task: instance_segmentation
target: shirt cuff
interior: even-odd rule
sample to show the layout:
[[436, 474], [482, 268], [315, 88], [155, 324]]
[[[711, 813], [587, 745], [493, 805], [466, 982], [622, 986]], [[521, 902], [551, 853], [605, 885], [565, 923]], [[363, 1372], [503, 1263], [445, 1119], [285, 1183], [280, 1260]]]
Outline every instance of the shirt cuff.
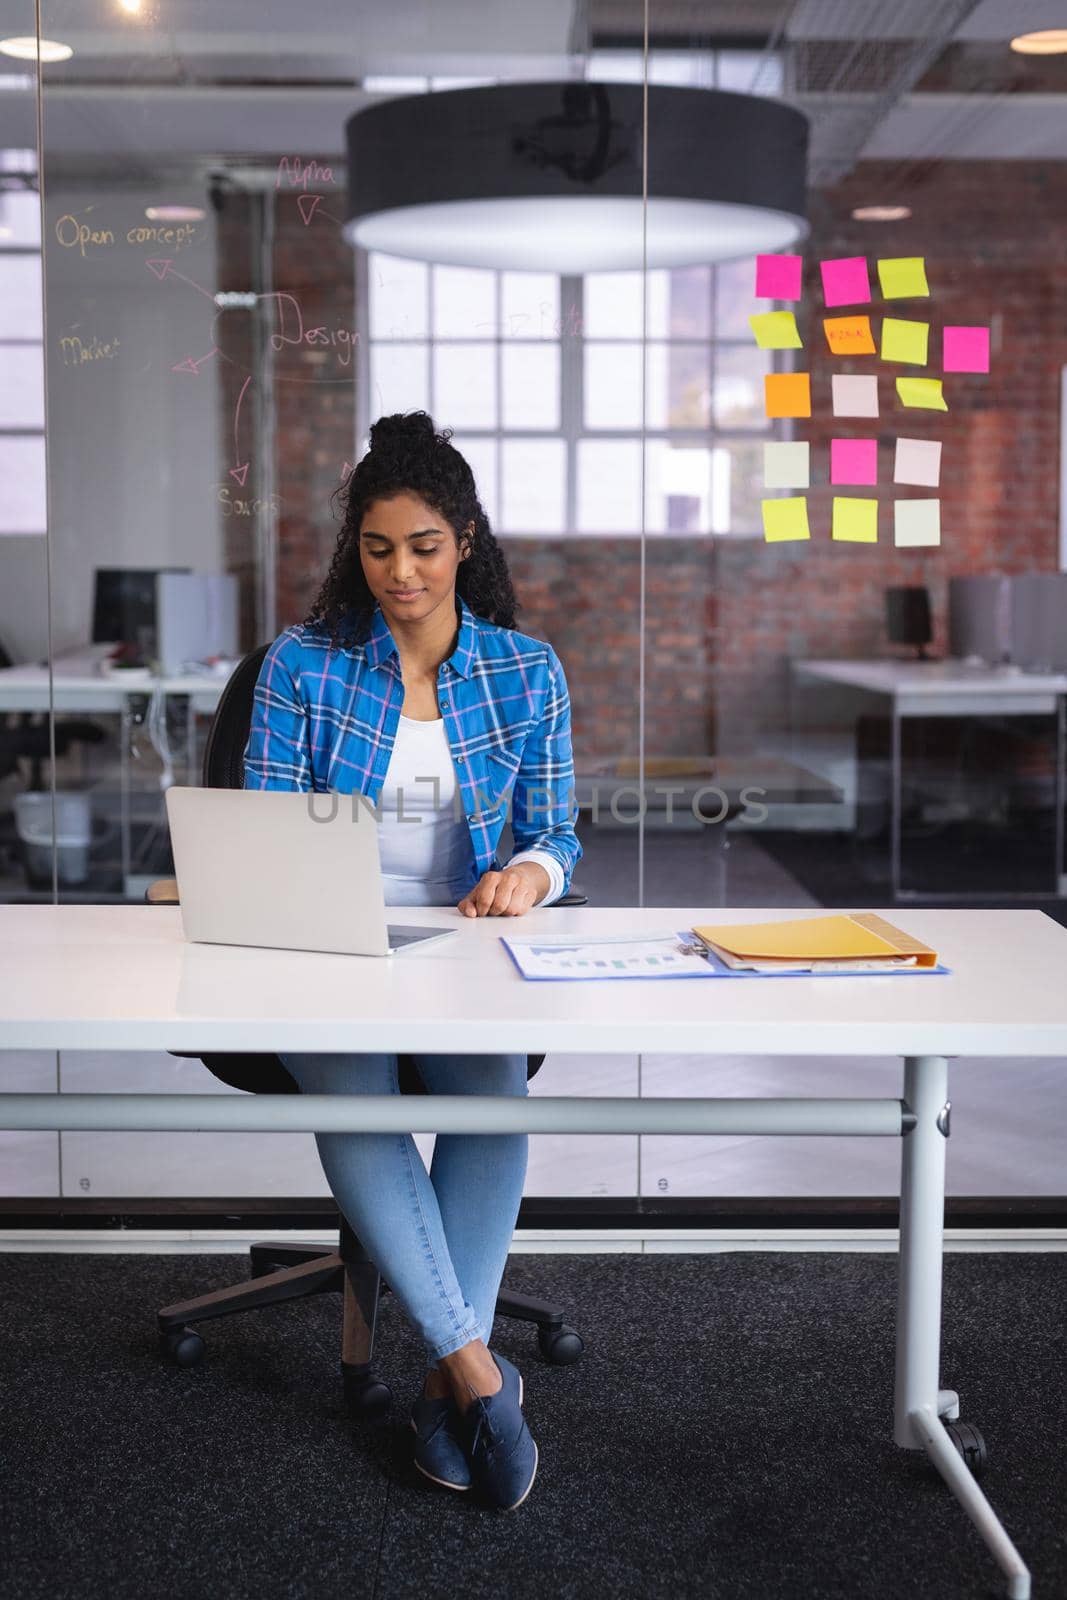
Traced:
[[510, 866], [523, 861], [533, 861], [544, 867], [550, 878], [550, 887], [544, 897], [535, 903], [534, 909], [549, 905], [563, 893], [564, 885], [564, 872], [561, 864], [549, 851], [530, 849], [513, 855], [506, 865]]

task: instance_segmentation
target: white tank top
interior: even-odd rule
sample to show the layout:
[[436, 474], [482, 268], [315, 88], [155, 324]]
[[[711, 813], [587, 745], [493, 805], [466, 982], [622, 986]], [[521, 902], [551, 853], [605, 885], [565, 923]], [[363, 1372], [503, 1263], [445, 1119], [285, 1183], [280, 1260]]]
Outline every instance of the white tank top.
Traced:
[[[380, 794], [379, 841], [385, 905], [454, 905], [479, 882], [472, 842], [443, 718], [426, 721], [408, 718], [401, 714], [393, 749]], [[541, 864], [549, 876], [550, 888], [538, 904], [548, 905], [563, 893], [563, 867], [549, 851], [533, 848], [511, 855], [510, 862], [529, 860]]]
[[456, 775], [443, 718], [426, 721], [400, 717], [392, 754], [380, 795], [379, 837], [385, 905], [454, 905], [477, 882], [472, 843], [461, 796], [457, 801]]

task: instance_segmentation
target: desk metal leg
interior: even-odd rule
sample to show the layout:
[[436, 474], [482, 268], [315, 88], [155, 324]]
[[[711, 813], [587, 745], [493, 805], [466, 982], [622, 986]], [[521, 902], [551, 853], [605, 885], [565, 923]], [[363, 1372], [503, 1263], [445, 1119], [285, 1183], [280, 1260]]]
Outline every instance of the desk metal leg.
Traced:
[[917, 1121], [902, 1134], [899, 1283], [897, 1319], [894, 1412], [894, 1442], [904, 1448], [924, 1450], [978, 1530], [1008, 1582], [1003, 1592], [1012, 1600], [1030, 1600], [1030, 1574], [951, 1439], [941, 1419], [956, 1420], [960, 1412], [957, 1392], [939, 1389], [945, 1167], [950, 1108], [947, 1096], [947, 1059], [941, 1056], [905, 1057], [903, 1101]]
[[728, 904], [727, 889], [728, 854], [730, 843], [726, 825], [726, 817], [710, 826], [711, 839], [711, 870], [709, 888], [710, 898], [709, 903], [724, 907]]
[[1056, 705], [1055, 767], [1054, 792], [1054, 855], [1053, 894], [1058, 896], [1064, 891], [1064, 776], [1065, 754], [1065, 719], [1064, 696], [1058, 695]]
[[130, 764], [132, 756], [132, 742], [131, 731], [132, 709], [129, 695], [124, 694], [121, 701], [120, 722], [120, 828], [121, 850], [121, 879], [122, 895], [126, 897], [131, 868], [131, 819]]
[[190, 786], [199, 786], [200, 780], [196, 770], [197, 746], [197, 717], [193, 694], [186, 697], [186, 783]]
[[891, 783], [890, 850], [891, 854], [890, 869], [891, 897], [895, 903], [900, 895], [901, 879], [902, 778], [901, 767], [901, 719], [894, 698], [891, 709]]

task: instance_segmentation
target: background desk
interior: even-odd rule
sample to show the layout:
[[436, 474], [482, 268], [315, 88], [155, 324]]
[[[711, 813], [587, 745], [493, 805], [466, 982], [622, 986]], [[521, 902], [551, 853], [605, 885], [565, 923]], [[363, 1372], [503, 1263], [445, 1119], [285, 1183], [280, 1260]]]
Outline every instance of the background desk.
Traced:
[[[1055, 717], [1055, 841], [1049, 893], [1057, 897], [1061, 892], [1065, 752], [1063, 696], [1067, 694], [1067, 674], [1033, 674], [988, 667], [968, 667], [959, 661], [846, 660], [798, 659], [791, 664], [796, 680], [833, 683], [877, 696], [889, 702], [891, 729], [891, 887], [894, 899], [915, 898], [914, 892], [901, 890], [901, 719], [908, 717], [958, 717], [1000, 715], [1041, 715]], [[972, 897], [954, 891], [952, 900]]]
[[613, 823], [636, 830], [638, 816], [644, 813], [646, 837], [662, 830], [691, 833], [701, 845], [707, 840], [711, 847], [693, 862], [693, 873], [686, 880], [692, 892], [699, 892], [709, 905], [722, 906], [728, 901], [728, 824], [738, 817], [758, 835], [759, 823], [779, 805], [838, 804], [844, 796], [836, 784], [783, 757], [754, 754], [745, 756], [651, 757], [644, 762], [644, 784], [639, 786], [637, 759], [632, 757], [584, 761], [574, 780], [579, 837], [588, 840], [583, 825], [600, 826], [600, 842]]
[[185, 739], [183, 781], [198, 785], [200, 778], [196, 730], [197, 714], [213, 715], [227, 680], [195, 674], [159, 675], [144, 683], [129, 683], [121, 677], [107, 676], [96, 670], [96, 663], [109, 647], [70, 652], [56, 657], [50, 686], [48, 669], [35, 663], [0, 669], [0, 713], [22, 712], [47, 714], [54, 706], [55, 714], [111, 714], [119, 718], [119, 820], [122, 892], [140, 900], [147, 883], [159, 875], [158, 870], [138, 879], [132, 876], [132, 827], [130, 781], [132, 734], [135, 704], [158, 692], [166, 697], [185, 697]]
[[[500, 942], [501, 934], [605, 934], [685, 928], [708, 917], [707, 908], [551, 908], [519, 918], [463, 919], [450, 907], [419, 907], [419, 921], [458, 928], [455, 939], [394, 959], [187, 944], [176, 907], [0, 906], [0, 1049], [359, 1050], [651, 1052], [820, 1055], [897, 1054], [905, 1058], [901, 1100], [434, 1096], [0, 1095], [0, 1127], [19, 1128], [363, 1129], [376, 1131], [785, 1133], [902, 1136], [899, 1280], [893, 1438], [902, 1448], [925, 1449], [1003, 1570], [1011, 1600], [1029, 1600], [1030, 1574], [948, 1436], [943, 1420], [960, 1417], [957, 1391], [939, 1388], [945, 1151], [950, 1129], [946, 1058], [957, 1055], [1067, 1057], [1067, 931], [1038, 912], [915, 910], [908, 929], [939, 950], [952, 976], [530, 983], [523, 980]], [[778, 908], [716, 912], [717, 920], [760, 920], [789, 914]]]
[[[147, 683], [132, 683], [99, 673], [96, 665], [110, 647], [96, 646], [56, 657], [50, 693], [48, 668], [33, 664], [0, 669], [0, 712], [48, 712], [54, 703], [56, 713], [108, 713], [119, 717], [119, 775], [122, 882], [126, 897], [140, 901], [148, 884], [161, 876], [159, 871], [132, 877], [130, 769], [134, 704], [155, 693], [186, 698], [185, 749], [180, 781], [197, 786], [201, 780], [195, 725], [197, 714], [213, 715], [227, 680], [192, 674], [159, 675]], [[667, 810], [666, 790], [673, 787], [672, 826], [690, 829], [710, 841], [710, 883], [696, 885], [712, 905], [726, 900], [726, 831], [724, 824], [745, 811], [744, 790], [752, 790], [752, 803], [771, 805], [840, 802], [841, 792], [833, 783], [784, 758], [761, 756], [690, 758], [649, 758], [645, 765], [646, 827], [653, 830]], [[575, 779], [574, 802], [579, 816], [610, 824], [613, 797], [618, 793], [617, 812], [636, 828], [637, 809], [636, 762], [631, 758], [583, 762]], [[708, 784], [726, 799], [724, 809], [714, 791], [698, 800], [704, 818], [691, 812], [693, 797]]]

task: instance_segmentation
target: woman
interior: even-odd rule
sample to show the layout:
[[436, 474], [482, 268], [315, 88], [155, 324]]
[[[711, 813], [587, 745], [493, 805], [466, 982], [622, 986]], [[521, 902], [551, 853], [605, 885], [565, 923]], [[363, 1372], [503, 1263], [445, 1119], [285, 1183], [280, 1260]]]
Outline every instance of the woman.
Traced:
[[[520, 916], [565, 894], [582, 851], [571, 820], [573, 777], [569, 696], [562, 668], [552, 647], [515, 629], [517, 604], [504, 556], [477, 496], [471, 467], [425, 412], [383, 417], [371, 428], [370, 446], [343, 490], [344, 520], [329, 572], [308, 617], [273, 640], [261, 665], [245, 759], [245, 788], [357, 792], [380, 804], [379, 841], [387, 905], [452, 905], [464, 916]], [[532, 1487], [538, 1452], [521, 1412], [522, 1383], [514, 1364], [488, 1350], [496, 1301], [522, 1194], [528, 1155], [527, 1134], [437, 1134], [429, 1175], [410, 1133], [316, 1134], [320, 1159], [339, 1206], [427, 1344], [429, 1372], [412, 1410], [416, 1465], [436, 1481], [460, 1490], [475, 1482], [495, 1506], [513, 1510]], [[428, 1093], [527, 1095], [526, 1054], [415, 1056]], [[280, 1058], [304, 1092], [399, 1093], [396, 1054], [286, 1054]], [[503, 866], [494, 852], [509, 812], [516, 851]]]

